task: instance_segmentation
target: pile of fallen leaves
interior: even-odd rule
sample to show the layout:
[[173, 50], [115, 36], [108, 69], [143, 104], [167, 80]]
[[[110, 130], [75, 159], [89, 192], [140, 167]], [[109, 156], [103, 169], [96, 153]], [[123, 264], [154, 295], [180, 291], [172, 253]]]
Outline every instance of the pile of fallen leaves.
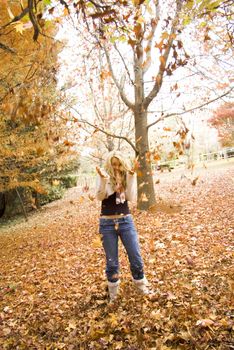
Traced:
[[38, 350], [51, 349], [113, 349], [198, 350], [202, 349], [229, 350], [234, 349], [232, 334], [234, 312], [232, 302], [232, 281], [233, 197], [233, 181], [234, 169], [229, 167], [202, 172], [194, 183], [184, 176], [176, 177], [171, 174], [160, 181], [156, 181], [158, 204], [148, 212], [140, 212], [133, 206], [132, 211], [139, 235], [146, 275], [154, 292], [151, 298], [137, 294], [132, 283], [126, 254], [120, 244], [121, 284], [120, 295], [113, 307], [108, 304], [105, 273], [105, 259], [98, 232], [99, 202], [88, 200], [76, 190], [72, 189], [63, 200], [49, 204], [36, 213], [32, 214], [28, 222], [18, 219], [15, 223], [2, 225], [0, 237], [0, 349]]

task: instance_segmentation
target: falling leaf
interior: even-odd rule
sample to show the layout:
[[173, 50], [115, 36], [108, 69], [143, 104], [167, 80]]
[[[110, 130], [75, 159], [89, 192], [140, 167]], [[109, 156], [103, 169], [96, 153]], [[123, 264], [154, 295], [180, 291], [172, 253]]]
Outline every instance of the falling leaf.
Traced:
[[16, 30], [16, 32], [20, 32], [18, 33], [23, 34], [24, 29], [25, 31], [24, 24], [21, 22], [16, 22], [16, 24], [14, 24], [14, 26]]
[[88, 192], [89, 191], [89, 187], [86, 182], [85, 186], [82, 187], [82, 192]]
[[168, 39], [169, 38], [169, 34], [167, 32], [163, 32], [161, 35], [162, 39]]
[[67, 140], [66, 139], [63, 143], [64, 145], [70, 147], [75, 145], [75, 143]]
[[140, 199], [140, 201], [144, 202], [148, 202], [148, 199], [145, 193], [142, 193]]
[[53, 7], [48, 10], [49, 14], [53, 14], [55, 8]]
[[84, 196], [80, 196], [79, 199], [78, 199], [81, 204], [84, 200], [85, 199]]
[[69, 15], [69, 10], [65, 7], [63, 12], [63, 16], [65, 16], [65, 17]]
[[154, 153], [153, 156], [153, 157], [155, 161], [159, 161], [161, 158], [159, 154], [158, 153]]
[[96, 199], [95, 195], [89, 194], [88, 193], [88, 197], [90, 201], [94, 201], [95, 197]]
[[199, 176], [198, 176], [192, 180], [191, 184], [194, 186], [195, 186], [199, 178]]

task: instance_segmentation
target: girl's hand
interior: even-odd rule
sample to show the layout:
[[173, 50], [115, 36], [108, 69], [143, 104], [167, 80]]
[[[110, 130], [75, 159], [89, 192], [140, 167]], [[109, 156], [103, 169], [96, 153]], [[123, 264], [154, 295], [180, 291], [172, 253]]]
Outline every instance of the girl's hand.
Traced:
[[124, 186], [123, 188], [122, 184], [118, 184], [118, 182], [115, 188], [116, 192], [120, 193], [124, 192]]
[[115, 171], [115, 178], [117, 183], [121, 183], [121, 173], [119, 171]]
[[108, 178], [107, 174], [103, 173], [103, 172], [100, 167], [98, 167], [97, 165], [96, 170], [100, 177], [104, 179], [108, 179]]

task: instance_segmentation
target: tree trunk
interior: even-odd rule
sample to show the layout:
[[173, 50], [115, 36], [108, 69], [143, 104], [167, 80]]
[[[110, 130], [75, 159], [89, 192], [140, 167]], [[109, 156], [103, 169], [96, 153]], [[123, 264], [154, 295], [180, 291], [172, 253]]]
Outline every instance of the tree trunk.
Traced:
[[0, 192], [0, 219], [4, 214], [6, 206], [6, 202], [5, 195], [4, 193]]
[[107, 146], [108, 152], [110, 152], [114, 150], [114, 145], [113, 138], [107, 135], [106, 139], [107, 141]]
[[143, 47], [140, 41], [135, 48], [134, 55], [134, 63], [135, 83], [134, 87], [135, 101], [135, 105], [133, 110], [134, 114], [135, 126], [135, 145], [137, 150], [137, 154], [139, 163], [139, 167], [137, 175], [137, 186], [138, 192], [137, 201], [137, 205], [140, 210], [147, 210], [156, 203], [154, 189], [153, 178], [150, 161], [147, 158], [147, 154], [149, 151], [149, 147], [147, 121], [147, 110], [144, 106], [144, 72], [142, 68], [143, 66]]
[[135, 143], [139, 152], [135, 155], [139, 157], [138, 158], [139, 166], [137, 174], [137, 188], [138, 192], [137, 201], [137, 205], [138, 209], [143, 210], [147, 210], [156, 203], [155, 195], [153, 178], [150, 160], [146, 158], [149, 151], [148, 133], [147, 126], [147, 112], [135, 111], [134, 115], [135, 119]]

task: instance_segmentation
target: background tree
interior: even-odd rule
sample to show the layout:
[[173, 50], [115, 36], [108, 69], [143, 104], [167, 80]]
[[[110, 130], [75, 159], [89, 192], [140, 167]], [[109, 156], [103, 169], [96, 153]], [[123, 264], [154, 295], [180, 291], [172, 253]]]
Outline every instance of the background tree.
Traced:
[[213, 113], [213, 117], [209, 120], [210, 125], [215, 128], [217, 129], [220, 142], [223, 147], [227, 147], [234, 146], [234, 103], [230, 102], [222, 105]]
[[[62, 96], [56, 89], [57, 81], [56, 77], [58, 64], [57, 57], [61, 46], [46, 37], [40, 36], [37, 43], [32, 41], [33, 28], [25, 30], [24, 22], [16, 21], [11, 27], [2, 25], [0, 32], [5, 46], [15, 48], [11, 50], [0, 49], [0, 57], [2, 64], [0, 68], [0, 126], [0, 138], [1, 142], [0, 155], [1, 176], [0, 181], [0, 193], [20, 188], [30, 188], [37, 192], [45, 192], [45, 182], [49, 183], [60, 172], [71, 164], [77, 157], [77, 153], [72, 153], [71, 148], [76, 144], [72, 141], [71, 130], [61, 103]], [[18, 16], [22, 10], [22, 2], [6, 2], [0, 14], [1, 23], [7, 23], [9, 17]], [[56, 30], [51, 23], [48, 28], [48, 33], [55, 36]], [[24, 17], [27, 26], [30, 20]]]

